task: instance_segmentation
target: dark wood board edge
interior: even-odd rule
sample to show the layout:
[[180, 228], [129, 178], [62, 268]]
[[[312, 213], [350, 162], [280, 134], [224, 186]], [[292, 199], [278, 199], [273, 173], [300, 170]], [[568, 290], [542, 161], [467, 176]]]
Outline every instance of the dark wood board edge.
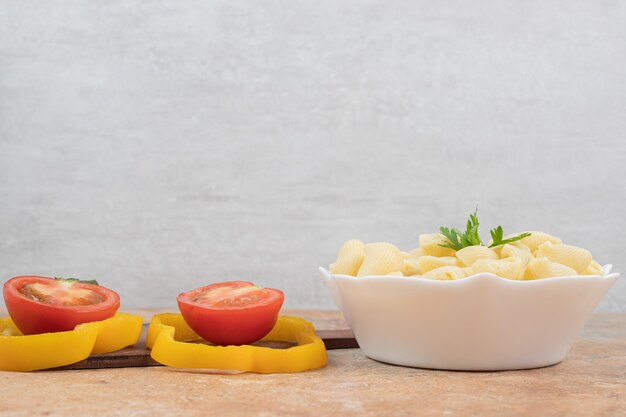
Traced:
[[[150, 357], [150, 350], [144, 347], [145, 343], [145, 336], [142, 337], [136, 346], [128, 347], [118, 351], [104, 354], [95, 354], [84, 360], [70, 365], [54, 368], [55, 370], [105, 369], [112, 368], [162, 366]], [[320, 338], [324, 341], [327, 350], [340, 349], [347, 349], [358, 348], [359, 346], [351, 330], [347, 329], [339, 329], [335, 330], [320, 330], [316, 332]]]
[[324, 341], [327, 350], [340, 349], [346, 349], [359, 348], [358, 342], [356, 340], [353, 333], [350, 329], [338, 329], [336, 330], [320, 330], [316, 332], [319, 337]]
[[95, 354], [82, 361], [70, 365], [54, 368], [54, 370], [66, 370], [97, 369], [122, 368], [129, 367], [139, 367], [160, 366], [162, 365], [155, 361], [150, 356], [150, 352], [147, 348], [129, 347], [115, 352], [104, 354]]

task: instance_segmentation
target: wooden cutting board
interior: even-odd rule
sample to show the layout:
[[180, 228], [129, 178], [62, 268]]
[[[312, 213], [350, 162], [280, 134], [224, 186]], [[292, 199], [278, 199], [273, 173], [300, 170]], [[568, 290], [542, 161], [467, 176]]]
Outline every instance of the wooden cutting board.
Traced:
[[[144, 324], [141, 337], [137, 345], [131, 346], [114, 352], [103, 354], [95, 354], [84, 360], [70, 365], [54, 368], [56, 370], [100, 369], [107, 368], [141, 367], [156, 366], [162, 366], [150, 357], [150, 351], [145, 346], [145, 337], [148, 325]], [[342, 349], [359, 348], [358, 344], [351, 330], [347, 329], [338, 329], [334, 330], [319, 330], [316, 332], [326, 345], [326, 349]], [[278, 344], [272, 344], [271, 347], [288, 347], [288, 344], [282, 346]], [[267, 346], [268, 344], [259, 343], [259, 345]]]

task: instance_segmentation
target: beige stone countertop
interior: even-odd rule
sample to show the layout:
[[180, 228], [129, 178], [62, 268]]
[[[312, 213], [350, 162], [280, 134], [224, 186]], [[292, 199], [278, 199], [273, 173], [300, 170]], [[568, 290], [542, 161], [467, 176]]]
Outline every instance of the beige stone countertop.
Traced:
[[[303, 373], [270, 375], [246, 374], [229, 375], [182, 371], [161, 367], [60, 371], [44, 371], [28, 373], [0, 372], [1, 401], [0, 416], [203, 416], [325, 416], [471, 416], [626, 416], [626, 314], [595, 314], [565, 361], [554, 366], [533, 370], [498, 372], [453, 372], [415, 369], [387, 365], [369, 359], [358, 349], [330, 350], [327, 368]], [[319, 329], [341, 328], [346, 325], [338, 312], [298, 310], [284, 313], [301, 315], [313, 321]], [[142, 310], [143, 317], [149, 317], [152, 311]]]

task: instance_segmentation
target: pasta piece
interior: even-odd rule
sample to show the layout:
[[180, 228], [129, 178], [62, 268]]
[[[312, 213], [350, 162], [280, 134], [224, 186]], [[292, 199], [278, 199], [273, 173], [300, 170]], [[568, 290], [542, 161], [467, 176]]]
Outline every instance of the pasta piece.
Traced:
[[373, 243], [364, 245], [365, 256], [356, 276], [383, 275], [393, 272], [403, 270], [404, 264], [404, 259], [400, 250], [395, 246], [386, 242], [382, 242], [378, 243]]
[[403, 272], [401, 271], [394, 271], [396, 272], [387, 273], [386, 276], [400, 276], [400, 277], [404, 276]]
[[553, 277], [566, 276], [573, 276], [577, 275], [575, 270], [565, 265], [551, 261], [547, 258], [541, 257], [531, 260], [528, 264], [525, 271], [524, 278], [525, 280], [529, 280]]
[[461, 268], [465, 276], [468, 277], [474, 275], [474, 273], [471, 267], [464, 267], [462, 268]]
[[522, 243], [518, 241], [517, 241], [503, 245], [500, 245], [492, 249], [497, 253], [500, 258], [509, 257], [507, 256], [503, 256], [502, 254], [502, 250], [505, 246], [509, 245], [519, 249], [524, 250], [531, 254], [532, 257], [532, 251], [531, 253], [527, 246]]
[[418, 259], [414, 258], [409, 258], [411, 259], [404, 259], [403, 264], [403, 269], [402, 271], [405, 276], [419, 275], [421, 272], [420, 265], [419, 267]]
[[423, 255], [427, 255], [440, 257], [447, 256], [454, 256], [455, 251], [453, 249], [439, 246], [448, 242], [447, 238], [441, 234], [437, 233], [432, 234], [423, 234], [419, 236], [420, 249], [422, 249]]
[[501, 247], [500, 254], [501, 259], [512, 258], [520, 259], [524, 267], [531, 260], [534, 258], [532, 254], [529, 249], [525, 246], [520, 244], [521, 245], [516, 246], [512, 244], [506, 244]]
[[600, 276], [604, 275], [604, 273], [602, 267], [598, 262], [594, 261], [592, 261], [585, 271], [583, 271], [582, 275], [600, 275]]
[[578, 273], [585, 271], [592, 261], [592, 255], [588, 250], [570, 245], [562, 244], [554, 244], [548, 241], [538, 247], [536, 257], [547, 257], [550, 261], [559, 263], [567, 266], [573, 269]]
[[423, 277], [430, 279], [439, 280], [454, 280], [464, 278], [465, 274], [462, 268], [455, 266], [443, 266], [432, 270], [424, 274], [423, 273]]
[[555, 237], [543, 232], [531, 231], [531, 235], [524, 238], [519, 241], [527, 247], [533, 253], [537, 250], [540, 245], [548, 241], [555, 244], [562, 243], [561, 238]]
[[409, 255], [410, 253], [413, 257], [417, 257], [416, 258], [424, 255], [423, 250], [421, 247], [419, 247], [409, 251]]
[[329, 269], [332, 274], [342, 274], [356, 276], [357, 273], [363, 261], [365, 254], [364, 247], [364, 243], [358, 240], [352, 239], [344, 243], [339, 250], [338, 256], [336, 262], [330, 265]]
[[417, 261], [420, 269], [423, 274], [434, 269], [444, 266], [458, 266], [456, 257], [446, 257], [424, 256], [420, 256]]
[[472, 266], [475, 261], [485, 258], [490, 259], [498, 259], [498, 255], [494, 250], [489, 248], [485, 246], [468, 246], [456, 252], [456, 256], [458, 260], [462, 263], [462, 266]]
[[514, 280], [521, 278], [521, 274], [523, 270], [524, 264], [520, 258], [509, 257], [511, 258], [499, 259], [486, 259], [488, 258], [478, 259], [471, 267], [473, 273], [491, 273], [500, 277]]

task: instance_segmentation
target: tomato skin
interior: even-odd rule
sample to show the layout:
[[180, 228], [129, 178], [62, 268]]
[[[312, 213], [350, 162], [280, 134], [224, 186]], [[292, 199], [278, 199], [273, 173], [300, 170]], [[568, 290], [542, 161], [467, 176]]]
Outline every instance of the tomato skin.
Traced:
[[187, 324], [202, 338], [217, 345], [240, 345], [253, 343], [261, 339], [271, 331], [276, 323], [280, 309], [284, 300], [284, 295], [282, 291], [268, 288], [261, 289], [270, 292], [269, 299], [250, 305], [226, 308], [219, 306], [214, 306], [194, 301], [194, 297], [208, 289], [226, 286], [237, 288], [255, 285], [244, 281], [232, 281], [209, 285], [178, 295], [177, 300], [180, 311]]
[[97, 285], [77, 282], [72, 284], [78, 287], [98, 292], [105, 300], [93, 305], [69, 306], [47, 304], [28, 297], [19, 291], [25, 284], [36, 283], [50, 284], [51, 281], [57, 281], [53, 278], [36, 276], [17, 276], [4, 283], [3, 293], [8, 312], [16, 326], [26, 335], [73, 330], [77, 324], [103, 320], [112, 317], [120, 306], [120, 299], [117, 293], [107, 288]]

